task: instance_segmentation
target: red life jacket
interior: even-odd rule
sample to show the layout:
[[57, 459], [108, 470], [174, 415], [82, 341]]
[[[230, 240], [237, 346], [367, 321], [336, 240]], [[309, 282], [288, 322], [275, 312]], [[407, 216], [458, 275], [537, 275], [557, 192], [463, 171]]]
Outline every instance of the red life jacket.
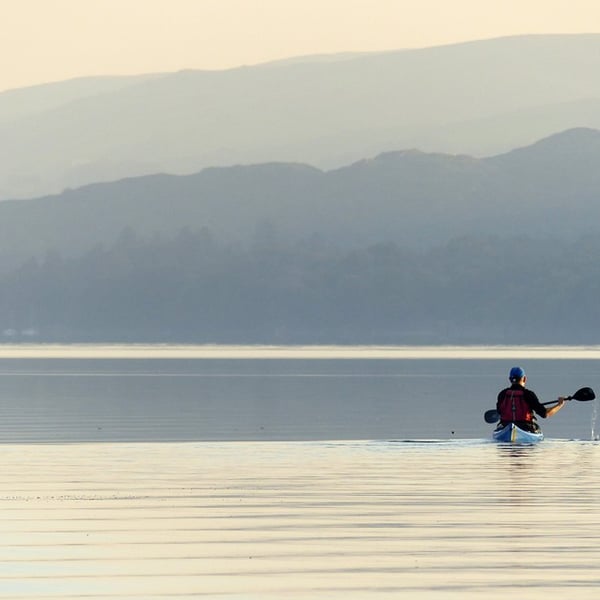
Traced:
[[527, 403], [524, 398], [524, 389], [512, 389], [508, 388], [505, 392], [503, 396], [499, 401], [498, 406], [501, 421], [506, 422], [511, 422], [522, 421], [531, 422], [535, 419], [533, 412]]

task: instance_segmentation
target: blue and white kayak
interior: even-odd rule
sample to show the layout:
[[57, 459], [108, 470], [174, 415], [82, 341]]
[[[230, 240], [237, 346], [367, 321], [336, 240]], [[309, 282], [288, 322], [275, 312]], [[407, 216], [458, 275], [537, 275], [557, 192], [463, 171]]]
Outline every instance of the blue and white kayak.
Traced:
[[495, 430], [494, 429], [492, 436], [495, 441], [501, 442], [524, 443], [536, 443], [541, 441], [544, 439], [544, 435], [542, 431], [535, 432], [531, 432], [520, 428], [512, 422], [503, 427]]

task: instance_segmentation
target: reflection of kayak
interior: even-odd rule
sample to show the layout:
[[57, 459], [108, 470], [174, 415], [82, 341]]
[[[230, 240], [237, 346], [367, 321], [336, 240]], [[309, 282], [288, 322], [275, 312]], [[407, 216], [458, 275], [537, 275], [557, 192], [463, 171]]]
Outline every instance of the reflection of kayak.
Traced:
[[503, 427], [494, 430], [492, 435], [494, 440], [500, 442], [527, 443], [535, 443], [541, 441], [544, 437], [543, 432], [540, 431], [536, 432], [532, 432], [521, 429], [513, 423], [510, 423]]

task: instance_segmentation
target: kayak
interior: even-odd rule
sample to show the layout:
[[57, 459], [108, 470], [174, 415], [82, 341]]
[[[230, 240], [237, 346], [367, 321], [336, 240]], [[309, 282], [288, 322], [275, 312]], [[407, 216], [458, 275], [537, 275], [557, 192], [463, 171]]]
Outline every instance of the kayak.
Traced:
[[513, 423], [509, 423], [504, 427], [494, 430], [492, 436], [495, 441], [501, 442], [524, 443], [536, 443], [544, 439], [544, 435], [542, 431], [535, 432], [531, 432], [520, 428]]
[[494, 430], [492, 436], [495, 441], [501, 442], [524, 443], [536, 443], [544, 439], [544, 435], [542, 431], [533, 432], [522, 429], [513, 423], [509, 423], [504, 427]]

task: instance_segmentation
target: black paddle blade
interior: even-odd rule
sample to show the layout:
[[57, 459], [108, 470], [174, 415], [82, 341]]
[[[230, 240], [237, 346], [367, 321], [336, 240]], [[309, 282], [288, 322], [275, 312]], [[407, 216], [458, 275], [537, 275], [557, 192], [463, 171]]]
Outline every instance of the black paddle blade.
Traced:
[[491, 424], [496, 423], [500, 420], [500, 416], [497, 410], [493, 409], [489, 410], [484, 413], [484, 421]]
[[595, 394], [592, 388], [588, 387], [585, 387], [578, 390], [571, 396], [568, 398], [573, 400], [582, 401], [590, 401], [595, 399]]

